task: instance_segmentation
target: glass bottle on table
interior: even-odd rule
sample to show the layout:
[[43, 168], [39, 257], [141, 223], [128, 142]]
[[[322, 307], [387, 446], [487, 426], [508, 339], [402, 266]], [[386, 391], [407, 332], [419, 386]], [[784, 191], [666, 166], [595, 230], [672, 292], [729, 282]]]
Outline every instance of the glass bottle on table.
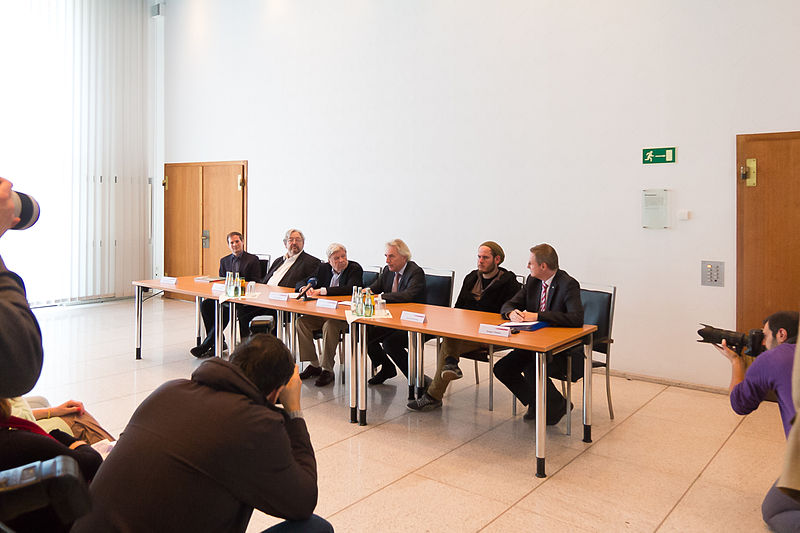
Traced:
[[353, 285], [353, 291], [351, 299], [351, 312], [356, 315], [357, 311], [359, 298], [361, 288]]
[[237, 297], [241, 296], [241, 282], [240, 273], [236, 272], [234, 276], [234, 286], [233, 297]]
[[233, 296], [233, 280], [234, 282], [233, 272], [226, 272], [225, 285], [225, 292], [226, 296], [231, 297]]
[[367, 288], [364, 295], [364, 317], [372, 317], [374, 314], [374, 303], [373, 296], [370, 289]]

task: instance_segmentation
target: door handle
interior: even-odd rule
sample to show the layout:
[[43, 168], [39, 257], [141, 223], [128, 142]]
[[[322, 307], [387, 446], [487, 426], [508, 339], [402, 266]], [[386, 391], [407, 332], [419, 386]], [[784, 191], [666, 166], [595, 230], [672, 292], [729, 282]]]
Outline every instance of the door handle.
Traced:
[[206, 249], [210, 248], [210, 231], [208, 230], [203, 230], [201, 240], [202, 238], [202, 248]]

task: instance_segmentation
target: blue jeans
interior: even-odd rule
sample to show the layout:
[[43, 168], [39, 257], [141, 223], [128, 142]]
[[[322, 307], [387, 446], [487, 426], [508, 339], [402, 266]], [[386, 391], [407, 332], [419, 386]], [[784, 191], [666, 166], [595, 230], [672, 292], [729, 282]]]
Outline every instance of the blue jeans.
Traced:
[[264, 530], [262, 533], [333, 533], [334, 529], [330, 523], [321, 517], [314, 514], [309, 519], [300, 521], [292, 521], [288, 520]]

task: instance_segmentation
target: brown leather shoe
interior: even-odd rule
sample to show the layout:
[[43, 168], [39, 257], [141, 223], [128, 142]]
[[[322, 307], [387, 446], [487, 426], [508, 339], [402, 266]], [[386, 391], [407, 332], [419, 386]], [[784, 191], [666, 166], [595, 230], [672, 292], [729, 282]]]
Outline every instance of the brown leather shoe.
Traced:
[[322, 374], [322, 369], [309, 364], [298, 376], [303, 380], [313, 377], [318, 376]]
[[315, 386], [320, 387], [327, 386], [335, 381], [335, 376], [333, 372], [327, 370], [323, 370], [315, 382]]

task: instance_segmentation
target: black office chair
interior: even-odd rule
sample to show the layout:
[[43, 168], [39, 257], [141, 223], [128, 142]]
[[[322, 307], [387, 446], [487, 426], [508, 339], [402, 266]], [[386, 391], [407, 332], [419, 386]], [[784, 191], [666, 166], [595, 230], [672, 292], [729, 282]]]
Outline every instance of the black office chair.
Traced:
[[369, 287], [378, 277], [380, 273], [381, 267], [379, 266], [369, 266], [364, 268], [362, 278], [363, 287]]
[[[46, 516], [59, 521], [67, 531], [71, 524], [90, 510], [91, 506], [88, 485], [84, 480], [77, 462], [74, 458], [66, 456], [58, 456], [48, 460], [38, 461], [0, 472], [0, 526], [4, 524], [8, 527], [15, 527], [15, 519], [27, 520], [29, 513], [46, 513]], [[0, 527], [2, 531], [8, 530]]]
[[[447, 270], [424, 268], [426, 284], [424, 303], [428, 305], [433, 305], [447, 307], [451, 305], [454, 287], [455, 274], [455, 270]], [[422, 335], [422, 342], [424, 344], [435, 338], [437, 359], [438, 360], [442, 339], [443, 338], [429, 335]]]
[[[613, 342], [612, 333], [613, 318], [615, 306], [616, 286], [592, 286], [592, 289], [581, 287], [580, 292], [581, 299], [584, 309], [584, 323], [597, 326], [597, 330], [593, 335], [593, 353], [598, 352], [604, 356], [603, 360], [592, 359], [592, 368], [605, 367], [607, 400], [610, 418], [614, 418], [610, 387], [610, 347]], [[571, 359], [568, 359], [566, 376], [553, 376], [554, 379], [562, 380], [562, 389], [569, 405], [571, 400], [571, 382], [565, 378], [571, 375]]]
[[[249, 324], [251, 334], [262, 333], [271, 333], [275, 326], [273, 317], [269, 315], [261, 315], [252, 318]], [[263, 279], [268, 271], [271, 260], [271, 254], [255, 254], [259, 260], [261, 279]], [[235, 335], [235, 327], [233, 331]]]

